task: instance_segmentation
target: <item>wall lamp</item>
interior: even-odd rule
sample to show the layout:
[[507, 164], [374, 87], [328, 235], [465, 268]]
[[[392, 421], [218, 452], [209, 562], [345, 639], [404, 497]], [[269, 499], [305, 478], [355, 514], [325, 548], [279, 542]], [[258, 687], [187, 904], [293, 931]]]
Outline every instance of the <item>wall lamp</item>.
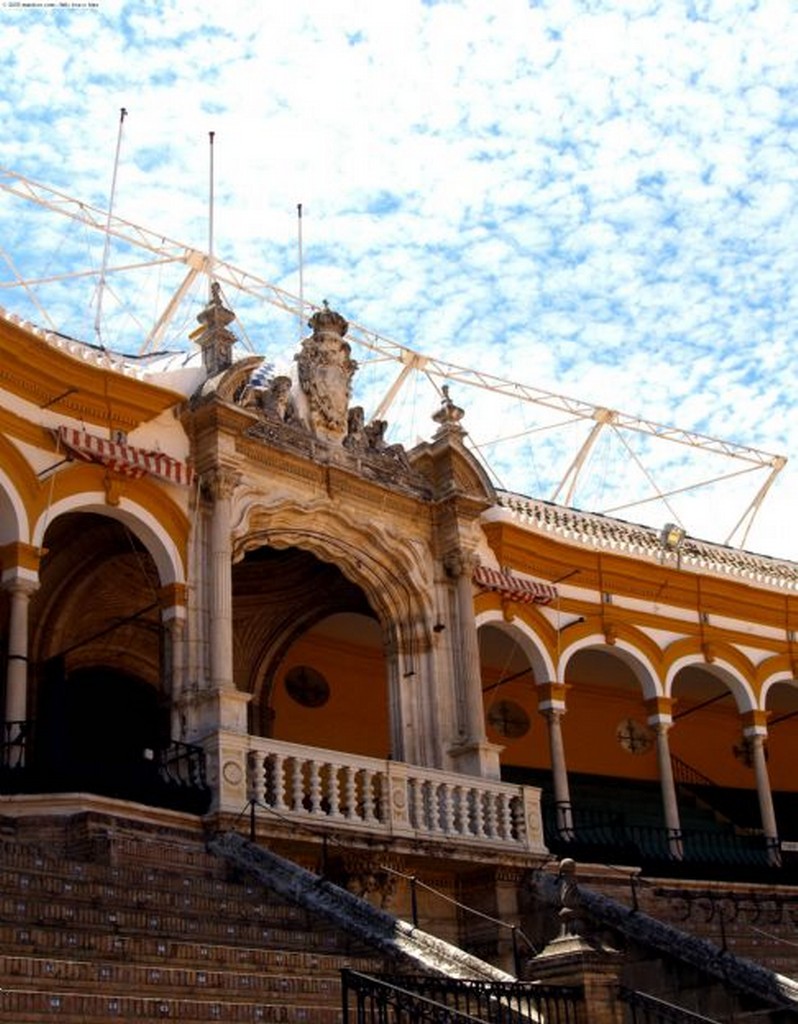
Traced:
[[666, 523], [661, 532], [660, 537], [660, 542], [664, 550], [671, 552], [678, 552], [682, 545], [686, 535], [686, 531], [679, 525], [672, 523]]

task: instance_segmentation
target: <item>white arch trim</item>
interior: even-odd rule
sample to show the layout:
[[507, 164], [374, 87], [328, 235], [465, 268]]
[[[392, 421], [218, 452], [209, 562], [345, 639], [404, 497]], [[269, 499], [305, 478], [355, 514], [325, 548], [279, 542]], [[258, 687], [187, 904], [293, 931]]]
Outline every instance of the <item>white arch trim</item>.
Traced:
[[663, 696], [664, 689], [660, 683], [658, 673], [646, 655], [626, 640], [619, 637], [613, 645], [608, 644], [603, 633], [597, 633], [576, 640], [561, 651], [559, 671], [564, 681], [567, 664], [576, 653], [585, 649], [598, 650], [619, 658], [632, 670], [640, 685], [645, 700]]
[[762, 685], [760, 693], [760, 700], [761, 710], [766, 710], [767, 706], [767, 696], [771, 687], [778, 683], [786, 683], [791, 684], [794, 689], [798, 690], [798, 680], [792, 672], [788, 670], [780, 670], [767, 677]]
[[148, 510], [124, 497], [118, 505], [108, 505], [103, 492], [89, 492], [68, 496], [47, 509], [35, 524], [33, 530], [32, 543], [36, 546], [42, 546], [46, 528], [60, 516], [70, 512], [91, 512], [121, 522], [131, 530], [147, 549], [156, 564], [161, 585], [185, 583], [184, 567], [177, 546], [162, 525]]
[[27, 543], [29, 534], [29, 522], [25, 506], [16, 488], [7, 474], [0, 469], [0, 508], [7, 504], [10, 509], [14, 521], [0, 524], [0, 544], [16, 542]]
[[669, 668], [665, 681], [665, 694], [671, 698], [676, 676], [681, 669], [693, 665], [700, 667], [726, 684], [733, 696], [740, 714], [757, 709], [757, 703], [753, 690], [750, 685], [734, 666], [721, 658], [717, 658], [711, 663], [707, 663], [701, 653], [694, 652], [679, 659]]
[[501, 611], [494, 609], [489, 609], [478, 614], [475, 621], [478, 629], [483, 626], [491, 625], [499, 628], [516, 642], [530, 663], [537, 683], [556, 681], [555, 667], [544, 646], [535, 632], [526, 622], [516, 619], [510, 624], [506, 621]]

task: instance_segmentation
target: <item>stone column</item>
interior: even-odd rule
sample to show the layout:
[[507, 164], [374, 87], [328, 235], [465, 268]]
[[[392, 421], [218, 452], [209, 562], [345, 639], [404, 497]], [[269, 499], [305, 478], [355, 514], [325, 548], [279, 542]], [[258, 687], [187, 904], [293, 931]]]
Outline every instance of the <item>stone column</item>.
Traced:
[[471, 578], [474, 563], [472, 555], [457, 551], [450, 554], [445, 560], [446, 574], [454, 581], [456, 602], [457, 626], [452, 641], [458, 722], [464, 737], [463, 742], [450, 752], [457, 765], [458, 770], [481, 777], [498, 779], [500, 775], [499, 753], [502, 748], [488, 741], [485, 726], [481, 671]]
[[175, 584], [163, 588], [158, 592], [161, 603], [161, 618], [164, 630], [163, 673], [165, 683], [166, 697], [169, 701], [171, 725], [171, 738], [183, 740], [185, 732], [185, 721], [180, 706], [186, 684], [185, 676], [186, 666], [185, 647], [186, 639], [186, 586]]
[[649, 713], [648, 723], [654, 731], [655, 735], [658, 769], [660, 780], [664, 818], [668, 836], [668, 848], [670, 856], [676, 859], [682, 859], [683, 852], [681, 826], [669, 744], [669, 732], [673, 724], [672, 713], [672, 698], [658, 697], [646, 702]]
[[234, 690], [233, 667], [232, 605], [232, 565], [231, 518], [232, 494], [240, 478], [239, 474], [227, 467], [216, 467], [203, 479], [213, 499], [210, 534], [210, 599], [209, 603], [210, 619], [210, 670], [211, 688], [216, 691]]
[[760, 815], [768, 853], [768, 861], [775, 866], [781, 863], [778, 831], [773, 802], [765, 751], [765, 742], [767, 737], [766, 712], [760, 711], [753, 711], [744, 716], [743, 734], [748, 743], [755, 773]]
[[[38, 587], [38, 581], [20, 575], [17, 571], [11, 579], [4, 581], [3, 586], [10, 594], [10, 608], [5, 710], [6, 733], [5, 740], [12, 742], [20, 736], [20, 726], [11, 724], [27, 720], [28, 700], [28, 650], [29, 642], [28, 617], [30, 597]], [[24, 748], [20, 747], [14, 759], [15, 764], [24, 763]]]
[[545, 719], [547, 724], [556, 815], [556, 825], [559, 836], [566, 840], [574, 838], [573, 818], [561, 724], [561, 720], [566, 711], [565, 700], [565, 685], [560, 683], [539, 684], [538, 691], [538, 709]]
[[220, 731], [238, 735], [247, 735], [247, 705], [252, 695], [238, 690], [235, 686], [233, 656], [231, 510], [233, 492], [240, 476], [230, 467], [218, 466], [203, 474], [203, 487], [213, 500], [210, 520], [207, 592], [208, 596], [208, 637], [210, 680], [208, 687], [195, 689], [184, 684], [179, 706], [179, 725], [182, 731], [185, 720], [184, 738], [190, 742], [208, 742], [205, 750], [215, 749]]

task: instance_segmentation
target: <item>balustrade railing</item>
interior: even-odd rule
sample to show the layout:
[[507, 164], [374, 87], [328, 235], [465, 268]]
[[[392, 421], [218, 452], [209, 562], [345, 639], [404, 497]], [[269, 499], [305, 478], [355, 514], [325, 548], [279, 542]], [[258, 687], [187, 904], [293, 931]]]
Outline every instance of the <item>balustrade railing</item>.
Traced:
[[525, 787], [396, 762], [349, 755], [345, 753], [250, 737], [251, 748], [246, 759], [250, 798], [282, 815], [343, 827], [357, 827], [392, 836], [404, 835], [451, 841], [483, 842], [539, 852], [544, 852], [538, 790]]

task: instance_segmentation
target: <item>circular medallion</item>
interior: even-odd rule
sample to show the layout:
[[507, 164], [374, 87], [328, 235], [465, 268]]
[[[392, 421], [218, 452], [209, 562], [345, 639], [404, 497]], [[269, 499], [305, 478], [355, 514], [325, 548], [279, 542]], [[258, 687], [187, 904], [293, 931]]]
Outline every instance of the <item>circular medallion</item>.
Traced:
[[646, 753], [653, 745], [653, 733], [649, 727], [631, 718], [621, 720], [616, 729], [616, 738], [623, 749], [630, 753], [638, 755]]
[[243, 773], [239, 764], [233, 761], [226, 761], [223, 767], [222, 773], [224, 779], [229, 785], [236, 786], [240, 785], [243, 779]]
[[488, 711], [487, 720], [491, 727], [501, 735], [510, 738], [518, 738], [525, 735], [530, 730], [530, 720], [525, 710], [517, 703], [507, 700], [501, 700], [492, 704]]
[[321, 707], [328, 701], [330, 694], [329, 684], [321, 673], [309, 666], [296, 666], [289, 670], [285, 677], [285, 688], [291, 698], [304, 707], [313, 708]]

